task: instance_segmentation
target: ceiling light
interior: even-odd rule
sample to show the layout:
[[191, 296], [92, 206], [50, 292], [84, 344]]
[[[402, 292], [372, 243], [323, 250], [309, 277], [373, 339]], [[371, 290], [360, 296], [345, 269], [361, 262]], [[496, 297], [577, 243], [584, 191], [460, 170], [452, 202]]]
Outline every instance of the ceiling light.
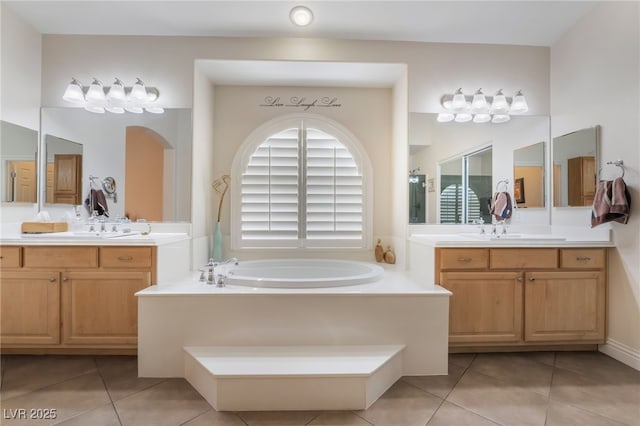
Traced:
[[462, 92], [461, 88], [459, 88], [454, 94], [451, 103], [451, 109], [455, 112], [461, 112], [467, 109], [467, 104], [465, 96]]
[[74, 77], [67, 87], [63, 96], [64, 100], [79, 106], [83, 106], [88, 111], [96, 113], [103, 113], [106, 111], [116, 114], [122, 114], [126, 111], [134, 113], [142, 113], [146, 111], [152, 113], [159, 114], [164, 113], [164, 109], [155, 103], [159, 97], [159, 92], [157, 88], [153, 87], [146, 87], [139, 77], [133, 86], [126, 87], [120, 79], [116, 78], [112, 86], [108, 87], [104, 87], [98, 79], [94, 78], [90, 86], [84, 86], [77, 80]]
[[491, 122], [496, 124], [508, 122], [510, 120], [510, 116], [507, 114], [496, 114], [492, 116]]
[[471, 121], [473, 117], [471, 114], [467, 113], [459, 113], [455, 115], [455, 122], [462, 123], [466, 122]]
[[492, 118], [490, 114], [484, 113], [479, 113], [474, 115], [473, 120], [474, 123], [483, 123], [490, 122]]
[[442, 112], [438, 114], [437, 119], [438, 122], [450, 122], [454, 120], [455, 116], [453, 113], [446, 112]]
[[73, 77], [72, 80], [67, 87], [62, 98], [66, 101], [77, 104], [84, 104], [85, 100], [82, 84]]
[[476, 93], [474, 94], [473, 99], [471, 105], [471, 112], [476, 113], [484, 113], [488, 112], [488, 104], [486, 98], [481, 89], [478, 89]]
[[310, 24], [313, 20], [313, 15], [312, 11], [308, 8], [304, 6], [297, 6], [292, 8], [289, 15], [290, 19], [295, 25], [300, 26], [306, 26]]

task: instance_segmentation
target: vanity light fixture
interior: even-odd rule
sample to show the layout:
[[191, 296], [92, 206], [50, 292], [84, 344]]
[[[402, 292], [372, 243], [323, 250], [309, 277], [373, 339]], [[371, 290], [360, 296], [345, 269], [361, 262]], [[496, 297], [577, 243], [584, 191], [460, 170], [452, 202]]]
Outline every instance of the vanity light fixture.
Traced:
[[441, 100], [441, 104], [445, 111], [438, 114], [437, 122], [449, 122], [454, 121], [460, 123], [471, 121], [475, 123], [485, 123], [490, 122], [495, 124], [508, 122], [512, 115], [522, 114], [528, 112], [528, 105], [524, 96], [520, 90], [511, 98], [507, 97], [503, 94], [502, 89], [498, 90], [494, 96], [485, 96], [481, 89], [477, 90], [474, 95], [466, 95], [462, 92], [462, 88], [451, 94], [442, 96]]
[[297, 6], [292, 8], [289, 15], [291, 22], [298, 26], [306, 26], [310, 24], [313, 20], [313, 14], [311, 10], [307, 7], [303, 6]]
[[106, 111], [117, 114], [121, 114], [126, 111], [134, 113], [141, 113], [146, 112], [158, 114], [164, 112], [164, 109], [156, 104], [159, 94], [158, 88], [145, 86], [139, 77], [131, 87], [126, 87], [120, 79], [116, 78], [112, 86], [108, 87], [103, 86], [99, 80], [95, 78], [89, 86], [83, 86], [77, 79], [72, 78], [63, 95], [64, 100], [73, 104], [84, 107], [88, 111], [96, 113], [103, 113]]

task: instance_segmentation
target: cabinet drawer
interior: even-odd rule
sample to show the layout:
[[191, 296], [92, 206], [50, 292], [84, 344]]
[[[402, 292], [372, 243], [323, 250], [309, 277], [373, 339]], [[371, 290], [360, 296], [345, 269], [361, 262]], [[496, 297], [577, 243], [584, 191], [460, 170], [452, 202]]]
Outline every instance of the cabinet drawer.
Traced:
[[64, 246], [28, 246], [24, 247], [23, 258], [23, 265], [27, 268], [52, 268], [56, 269], [67, 268], [94, 268], [98, 266], [98, 247], [74, 246], [75, 247]]
[[18, 268], [21, 266], [20, 257], [20, 251], [21, 247], [3, 246], [5, 247], [0, 247], [0, 268]]
[[536, 269], [557, 268], [558, 258], [557, 249], [550, 248], [546, 249], [533, 249], [529, 248], [523, 249], [490, 249], [490, 265], [491, 269]]
[[441, 269], [487, 269], [489, 262], [489, 249], [440, 249]]
[[100, 252], [100, 265], [104, 268], [150, 268], [152, 265], [152, 247], [101, 247]]
[[605, 267], [605, 249], [562, 249], [560, 253], [560, 264], [561, 268], [588, 269], [601, 269]]

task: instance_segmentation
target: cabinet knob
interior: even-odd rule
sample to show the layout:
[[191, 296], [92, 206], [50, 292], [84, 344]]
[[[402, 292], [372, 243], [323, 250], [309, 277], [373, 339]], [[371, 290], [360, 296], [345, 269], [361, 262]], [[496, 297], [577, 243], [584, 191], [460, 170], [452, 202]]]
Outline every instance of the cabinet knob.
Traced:
[[69, 278], [67, 277], [63, 277], [62, 280], [64, 282], [68, 282]]
[[530, 277], [529, 276], [528, 281], [533, 282], [535, 281], [535, 278], [534, 277]]
[[522, 277], [518, 277], [517, 280], [519, 282], [523, 282], [523, 278]]
[[457, 260], [460, 262], [471, 262], [472, 260], [472, 258], [466, 258], [462, 257]]
[[51, 277], [47, 280], [52, 283], [57, 281], [57, 278], [53, 277]]
[[587, 262], [591, 260], [591, 258], [589, 257], [577, 257], [576, 260], [580, 262]]

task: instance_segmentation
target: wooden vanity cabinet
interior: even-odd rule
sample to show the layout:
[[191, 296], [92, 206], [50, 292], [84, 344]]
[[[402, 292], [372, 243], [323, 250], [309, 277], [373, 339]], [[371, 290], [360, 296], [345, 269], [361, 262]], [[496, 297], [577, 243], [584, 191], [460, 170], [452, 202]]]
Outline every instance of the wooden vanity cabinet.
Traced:
[[149, 286], [155, 278], [156, 260], [156, 247], [94, 246], [6, 246], [0, 248], [2, 271], [0, 283], [1, 308], [0, 339], [4, 352], [21, 353], [37, 352], [84, 353], [133, 353], [137, 345], [137, 301], [134, 293]]
[[559, 248], [437, 248], [436, 253], [436, 282], [453, 292], [450, 302], [449, 343], [451, 347], [492, 347], [588, 344], [604, 343], [605, 331], [606, 249]]

